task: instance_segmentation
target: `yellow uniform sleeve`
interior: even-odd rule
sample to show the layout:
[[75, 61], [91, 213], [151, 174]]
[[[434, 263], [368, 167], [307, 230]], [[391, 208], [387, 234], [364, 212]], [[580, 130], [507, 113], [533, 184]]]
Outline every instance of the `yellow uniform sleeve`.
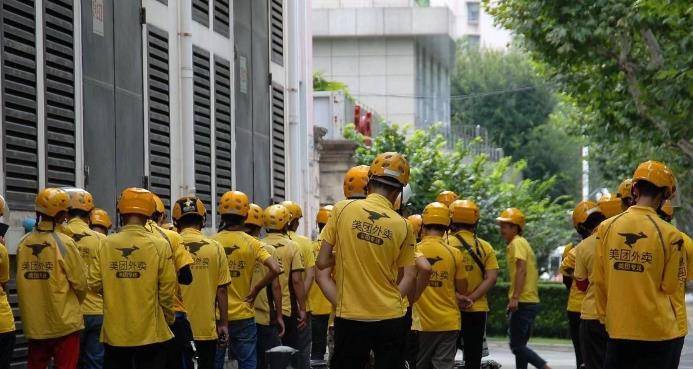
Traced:
[[468, 274], [466, 270], [463, 262], [464, 258], [460, 250], [452, 247], [450, 247], [451, 252], [452, 250], [455, 266], [455, 280], [466, 280]]
[[175, 266], [176, 271], [178, 271], [184, 267], [184, 266], [194, 264], [191, 254], [185, 249], [182, 237], [178, 234], [170, 231], [166, 233], [171, 245], [173, 259]]
[[159, 303], [162, 309], [167, 324], [171, 325], [175, 321], [174, 304], [174, 299], [177, 283], [177, 279], [176, 272], [172, 258], [171, 250], [167, 247], [161, 247], [158, 269], [159, 293]]
[[9, 258], [7, 250], [3, 244], [0, 244], [0, 283], [6, 283], [10, 280], [9, 269]]
[[79, 251], [75, 243], [70, 239], [66, 243], [64, 239], [63, 243], [66, 249], [66, 254], [62, 256], [62, 260], [59, 259], [62, 264], [64, 270], [67, 278], [80, 303], [83, 301], [86, 295], [87, 283], [83, 260]]
[[592, 284], [595, 296], [596, 306], [598, 315], [602, 317], [605, 316], [606, 310], [606, 297], [608, 292], [605, 280], [605, 255], [604, 251], [606, 247], [604, 241], [604, 237], [608, 226], [604, 222], [600, 224], [597, 233], [597, 243], [593, 260], [593, 265], [592, 270], [589, 275], [590, 284]]
[[586, 262], [583, 257], [584, 252], [579, 251], [576, 247], [575, 252], [575, 265], [573, 275], [574, 278], [581, 281], [587, 280], [589, 277], [589, 270], [587, 270]]
[[397, 261], [397, 267], [405, 267], [415, 265], [416, 239], [416, 238], [411, 227], [408, 222], [405, 222], [406, 230], [407, 234], [403, 244], [400, 248], [400, 252]]
[[524, 244], [524, 243], [517, 242], [517, 243], [511, 247], [509, 251], [513, 253], [513, 255], [516, 260], [520, 260], [527, 261], [528, 259], [528, 252], [527, 248]]
[[686, 251], [683, 250], [684, 242], [679, 231], [675, 231], [673, 235], [664, 239], [665, 244], [668, 240], [670, 245], [663, 245], [666, 252], [665, 258], [664, 273], [661, 286], [662, 291], [669, 295], [671, 295], [677, 292], [680, 285], [679, 278], [679, 271], [682, 264], [682, 253]]
[[103, 288], [102, 283], [101, 255], [100, 251], [106, 241], [101, 239], [100, 243], [99, 252], [94, 254], [94, 261], [91, 266], [87, 272], [87, 279], [88, 289], [93, 292], [100, 294]]
[[[319, 238], [324, 241], [328, 243], [334, 247], [336, 243], [336, 228], [337, 216], [330, 216], [327, 223], [323, 229]], [[337, 214], [337, 209], [335, 209], [334, 214]]]
[[565, 253], [563, 259], [561, 262], [560, 269], [563, 275], [567, 276], [572, 277], [575, 269], [575, 258], [576, 248], [572, 247], [566, 255]]
[[486, 255], [484, 261], [484, 265], [486, 270], [496, 270], [500, 269], [495, 251], [490, 244], [485, 241], [481, 241], [483, 246], [485, 250]]
[[304, 266], [306, 269], [315, 267], [315, 254], [313, 253], [312, 246], [310, 243], [306, 242], [301, 249], [303, 256]]
[[268, 259], [271, 257], [271, 256], [262, 245], [263, 244], [259, 241], [253, 238], [251, 242], [251, 246], [253, 250], [255, 257], [256, 261], [259, 263], [263, 263]]
[[217, 286], [224, 286], [229, 284], [232, 280], [228, 266], [228, 260], [225, 252], [223, 246], [219, 243], [215, 241], [217, 248], [218, 261], [219, 269]]
[[684, 245], [686, 258], [687, 276], [686, 280], [693, 280], [693, 242], [689, 236], [682, 232], [682, 236], [684, 241]]
[[295, 247], [290, 268], [291, 268], [292, 273], [294, 271], [300, 271], [305, 269], [305, 265], [304, 263], [303, 256], [299, 247]]

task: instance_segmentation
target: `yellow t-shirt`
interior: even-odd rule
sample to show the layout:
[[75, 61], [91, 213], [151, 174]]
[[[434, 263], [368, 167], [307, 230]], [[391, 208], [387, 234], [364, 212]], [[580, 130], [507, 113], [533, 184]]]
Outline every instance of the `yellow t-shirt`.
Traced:
[[177, 284], [176, 275], [169, 244], [141, 226], [133, 225], [125, 225], [118, 233], [108, 236], [102, 247], [99, 257], [89, 272], [89, 288], [95, 291], [103, 291], [104, 303], [104, 321], [101, 333], [101, 341], [109, 345], [125, 347], [148, 345], [167, 341], [173, 337], [168, 325], [174, 322], [173, 301]]
[[457, 248], [451, 247], [440, 236], [425, 236], [419, 244], [419, 248], [431, 265], [432, 273], [429, 284], [420, 297], [414, 304], [412, 313], [413, 321], [412, 330], [431, 332], [456, 331], [460, 329], [461, 319], [456, 297], [456, 280], [466, 280], [468, 274], [464, 266], [462, 254]]
[[195, 340], [212, 340], [217, 339], [216, 319], [216, 295], [218, 287], [228, 285], [231, 281], [226, 255], [223, 248], [218, 242], [203, 236], [200, 231], [192, 228], [186, 228], [181, 233], [185, 247], [193, 258], [194, 262], [190, 267], [194, 279], [190, 285], [181, 286], [183, 301], [188, 311], [188, 318], [190, 322], [193, 334]]
[[595, 284], [596, 290], [598, 313], [605, 315], [605, 326], [610, 338], [651, 341], [671, 340], [680, 336], [675, 310], [670, 299], [680, 288], [679, 276], [684, 242], [680, 232], [675, 227], [660, 219], [652, 208], [635, 205], [631, 207], [623, 213], [607, 220], [600, 225], [597, 232], [598, 244], [596, 251], [591, 282]]
[[523, 290], [519, 295], [519, 302], [528, 303], [539, 303], [538, 288], [538, 274], [535, 255], [530, 245], [526, 239], [518, 235], [507, 245], [507, 255], [508, 269], [510, 277], [510, 286], [508, 294], [509, 299], [513, 296], [514, 292], [516, 263], [517, 260], [522, 260], [526, 262], [526, 276]]
[[24, 333], [28, 339], [45, 339], [61, 337], [83, 329], [83, 318], [81, 307], [86, 291], [86, 279], [83, 263], [78, 249], [73, 240], [63, 233], [54, 231], [51, 223], [41, 221], [35, 230], [20, 240], [17, 252], [17, 286]]
[[[313, 315], [325, 315], [330, 314], [333, 310], [333, 306], [325, 296], [317, 284], [318, 283], [314, 280], [310, 289], [308, 298], [309, 300], [308, 306], [309, 306]], [[317, 258], [321, 246], [322, 240], [318, 239], [313, 244], [314, 258]]]
[[[262, 292], [259, 293], [254, 303], [255, 317], [256, 324], [267, 326], [270, 324], [270, 313], [269, 294], [272, 289], [272, 285], [271, 283], [264, 288]], [[269, 272], [269, 268], [261, 263], [256, 263], [253, 273], [253, 286], [264, 277]], [[263, 243], [262, 242], [263, 249], [273, 258], [278, 259], [277, 256], [276, 250], [273, 246]]]
[[[184, 266], [193, 264], [193, 260], [191, 256], [184, 247], [182, 237], [176, 232], [159, 227], [154, 221], [149, 220], [145, 228], [151, 233], [167, 241], [171, 250], [173, 260], [176, 273], [178, 273]], [[176, 280], [176, 291], [174, 301], [174, 308], [176, 312], [186, 313], [186, 309], [183, 303], [181, 288]]]
[[[13, 313], [8, 301], [8, 296], [6, 291], [0, 285], [0, 333], [5, 333], [15, 331], [15, 327]], [[4, 284], [8, 282], [10, 278], [9, 267], [10, 269], [8, 252], [4, 245], [0, 242], [0, 284]]]
[[[575, 263], [576, 247], [571, 244], [565, 248], [562, 259], [560, 269], [563, 275], [572, 278], [575, 270]], [[581, 311], [582, 303], [585, 296], [585, 292], [581, 291], [577, 286], [574, 280], [569, 291], [566, 311], [580, 313]]]
[[686, 281], [693, 279], [693, 273], [687, 272], [693, 270], [693, 242], [690, 237], [683, 232], [681, 232], [684, 242], [684, 246], [685, 252], [682, 253], [682, 260], [680, 270], [680, 285], [679, 289], [671, 298], [671, 302], [675, 309], [679, 330], [679, 337], [687, 336], [688, 331], [688, 327], [687, 312], [685, 300], [686, 285]]
[[[496, 256], [495, 251], [489, 243], [479, 238], [475, 237], [473, 233], [467, 230], [462, 230], [456, 234], [464, 239], [483, 264], [486, 270], [498, 270], [499, 266]], [[472, 292], [477, 289], [484, 279], [484, 275], [474, 259], [465, 248], [455, 235], [450, 235], [448, 238], [449, 245], [457, 249], [462, 253], [464, 266], [467, 274], [468, 291]], [[487, 297], [488, 296], [484, 295], [473, 303], [473, 305], [462, 311], [469, 312], [489, 312], [489, 307]]]
[[414, 255], [416, 239], [408, 222], [393, 210], [393, 204], [382, 195], [372, 194], [365, 199], [341, 201], [335, 205], [333, 212], [322, 232], [321, 238], [332, 246], [335, 257], [334, 275], [337, 288], [336, 317], [354, 320], [382, 320], [402, 317], [406, 312], [397, 283], [399, 269], [406, 266], [413, 266], [415, 261]]
[[[315, 268], [315, 261], [316, 257], [314, 253], [313, 246], [313, 241], [306, 237], [301, 235], [299, 235], [294, 232], [288, 232], [289, 238], [295, 242], [299, 248], [302, 258], [304, 265], [304, 272], [302, 272], [302, 277], [305, 282], [306, 276], [306, 272], [311, 268]], [[306, 297], [306, 311], [311, 311], [309, 293]]]
[[[278, 276], [282, 291], [282, 312], [284, 316], [292, 316], [292, 311], [296, 312], [297, 310], [295, 297], [291, 291], [290, 285], [291, 283], [291, 272], [304, 272], [304, 263], [303, 256], [298, 245], [288, 237], [288, 235], [276, 233], [269, 233], [262, 241], [275, 247], [278, 261], [283, 269], [283, 273]], [[295, 307], [292, 309], [292, 304]]]
[[591, 274], [593, 267], [594, 256], [597, 244], [596, 234], [593, 234], [582, 241], [572, 250], [575, 250], [575, 265], [573, 275], [575, 279], [573, 285], [577, 281], [583, 281], [588, 280], [590, 283], [583, 299], [580, 311], [582, 320], [601, 320], [596, 307], [596, 301], [594, 285], [591, 281]]
[[[100, 233], [94, 231], [89, 228], [88, 224], [81, 219], [77, 218], [73, 218], [68, 223], [66, 227], [80, 252], [84, 265], [85, 271], [88, 271], [96, 259], [98, 259], [98, 254], [101, 247], [101, 242], [102, 238], [98, 236]], [[102, 294], [87, 290], [85, 299], [82, 304], [82, 311], [84, 315], [103, 315], [103, 299]]]
[[249, 319], [255, 315], [253, 307], [244, 301], [250, 292], [252, 285], [252, 277], [257, 264], [263, 264], [270, 256], [262, 246], [262, 243], [253, 237], [241, 231], [221, 231], [212, 238], [220, 243], [224, 249], [226, 255], [228, 270], [231, 278], [231, 282], [227, 288], [228, 294], [228, 320], [234, 320]]

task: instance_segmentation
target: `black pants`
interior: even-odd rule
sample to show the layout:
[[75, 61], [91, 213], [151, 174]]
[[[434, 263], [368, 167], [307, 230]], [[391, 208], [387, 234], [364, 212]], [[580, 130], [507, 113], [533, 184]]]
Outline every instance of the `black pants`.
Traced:
[[310, 351], [312, 331], [309, 318], [307, 321], [307, 326], [302, 329], [298, 329], [298, 317], [290, 316], [292, 317], [282, 316], [285, 323], [285, 333], [281, 340], [283, 345], [291, 347], [299, 351], [291, 357], [292, 366], [297, 369], [310, 369]]
[[515, 356], [516, 369], [527, 369], [529, 363], [538, 368], [543, 368], [546, 363], [539, 355], [527, 346], [529, 340], [531, 336], [534, 322], [539, 310], [539, 305], [535, 303], [519, 303], [518, 309], [509, 315], [509, 326], [510, 346], [511, 350]]
[[267, 369], [268, 365], [266, 354], [266, 351], [270, 349], [281, 345], [280, 339], [278, 336], [278, 330], [276, 326], [272, 325], [266, 325], [256, 324], [257, 330], [257, 369]]
[[16, 331], [13, 331], [0, 334], [0, 369], [10, 369], [10, 365], [12, 358], [16, 335]]
[[682, 352], [683, 346], [684, 348], [685, 337], [681, 337], [674, 340], [674, 347], [672, 355], [672, 364], [670, 368], [673, 369], [678, 369], [680, 363], [680, 359]]
[[642, 369], [665, 368], [671, 363], [674, 350], [676, 344], [676, 340], [658, 341], [641, 341], [631, 340], [609, 339], [607, 343], [605, 369]]
[[166, 349], [169, 342], [160, 343], [142, 346], [130, 347], [118, 347], [104, 344], [104, 369], [164, 369], [166, 366]]
[[325, 360], [325, 357], [327, 345], [327, 339], [329, 320], [330, 314], [323, 315], [311, 315], [311, 322], [312, 337], [311, 358], [313, 360]]
[[567, 311], [567, 314], [569, 326], [569, 332], [574, 348], [575, 355], [576, 359], [576, 368], [580, 369], [580, 368], [583, 363], [582, 353], [580, 345], [580, 324], [581, 320], [580, 317], [581, 313], [575, 312]]
[[336, 318], [334, 338], [335, 342], [335, 350], [330, 364], [330, 369], [349, 369], [364, 368], [369, 359], [370, 350], [374, 351], [375, 361], [374, 369], [398, 369], [401, 364], [401, 346], [405, 337], [403, 330], [402, 318], [398, 318], [371, 322], [366, 322]]
[[170, 327], [170, 328], [174, 335], [174, 339], [168, 342], [167, 341], [166, 368], [169, 369], [193, 369], [193, 351], [190, 343], [193, 341], [193, 336], [190, 324], [185, 314], [177, 313], [176, 314], [175, 322]]
[[418, 339], [418, 331], [411, 330], [412, 326], [412, 307], [409, 306], [405, 314], [401, 320], [402, 322], [402, 333], [406, 338], [402, 341], [400, 357], [400, 363], [399, 367], [405, 369], [415, 369], [416, 365], [419, 344]]
[[481, 365], [483, 346], [487, 316], [487, 312], [461, 312], [462, 326], [459, 343], [463, 346], [465, 369], [480, 369]]
[[217, 340], [194, 340], [196, 348], [198, 360], [197, 361], [197, 369], [215, 369], [215, 359], [218, 342]]
[[603, 369], [604, 365], [608, 335], [603, 324], [602, 324], [597, 320], [581, 320], [580, 327], [580, 345], [582, 352], [582, 356], [585, 367], [585, 369]]

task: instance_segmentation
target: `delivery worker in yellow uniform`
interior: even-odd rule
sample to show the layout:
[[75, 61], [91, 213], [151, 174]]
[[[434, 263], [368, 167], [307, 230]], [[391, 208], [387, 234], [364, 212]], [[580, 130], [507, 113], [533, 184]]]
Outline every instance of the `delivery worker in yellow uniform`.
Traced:
[[[567, 308], [567, 312], [570, 334], [575, 351], [577, 366], [579, 368], [587, 361], [583, 354], [584, 350], [581, 345], [580, 337], [582, 318], [582, 308], [586, 293], [586, 286], [580, 288], [581, 281], [588, 277], [583, 269], [579, 275], [580, 280], [575, 280], [578, 248], [583, 246], [587, 242], [583, 241], [570, 249], [565, 255], [561, 263], [561, 270], [565, 278], [569, 280], [569, 294]], [[572, 221], [574, 227], [583, 240], [591, 236], [596, 228], [605, 218], [601, 210], [595, 202], [587, 200], [578, 203], [572, 213]], [[593, 363], [598, 355], [590, 354], [587, 355]], [[592, 342], [586, 343], [591, 346], [595, 344]]]
[[448, 207], [455, 201], [459, 199], [459, 197], [455, 192], [446, 190], [438, 194], [436, 198], [436, 201], [443, 204]]
[[622, 211], [624, 211], [634, 204], [632, 194], [632, 184], [633, 182], [631, 178], [625, 178], [621, 183], [618, 188], [618, 192], [617, 197], [621, 200], [622, 206]]
[[635, 204], [623, 213], [600, 224], [597, 233], [598, 241], [591, 280], [596, 289], [598, 312], [604, 316], [606, 329], [609, 335], [604, 369], [627, 368], [658, 368], [671, 362], [677, 339], [680, 335], [676, 314], [671, 303], [686, 275], [682, 257], [684, 253], [684, 242], [680, 231], [657, 216], [656, 210], [676, 192], [675, 177], [669, 168], [661, 162], [647, 161], [639, 165], [633, 175], [633, 192]]
[[[313, 282], [308, 294], [311, 322], [312, 345], [310, 360], [324, 361], [326, 352], [328, 328], [330, 315], [333, 310], [333, 305], [329, 302], [315, 282]], [[325, 205], [320, 208], [316, 217], [316, 222], [319, 233], [324, 228], [328, 220], [333, 209], [333, 205]], [[320, 237], [313, 242], [314, 259], [318, 255], [321, 243]]]
[[537, 368], [549, 369], [547, 362], [527, 346], [532, 331], [532, 327], [539, 310], [538, 281], [538, 273], [536, 259], [534, 252], [527, 240], [522, 236], [525, 225], [525, 216], [518, 208], [508, 208], [497, 218], [500, 228], [500, 234], [507, 244], [506, 252], [508, 273], [510, 277], [510, 288], [508, 294], [509, 304], [508, 302], [510, 347], [514, 355], [517, 369], [526, 369], [530, 363]]
[[[4, 235], [8, 227], [6, 223], [0, 221], [0, 227], [3, 229], [0, 235], [0, 369], [10, 369], [16, 335], [13, 313], [8, 301], [8, 288], [7, 284], [10, 278], [10, 267], [8, 251], [5, 246], [5, 242]], [[6, 210], [7, 206], [4, 197], [0, 196], [0, 217], [8, 217]]]
[[623, 212], [621, 199], [615, 195], [610, 193], [606, 193], [598, 199], [597, 204], [601, 210], [603, 214], [607, 219], [617, 215]]
[[160, 197], [152, 193], [155, 209], [145, 227], [152, 234], [166, 241], [170, 247], [177, 276], [176, 294], [174, 300], [175, 320], [171, 328], [175, 339], [167, 343], [167, 369], [192, 369], [193, 363], [193, 333], [187, 317], [187, 312], [182, 300], [181, 285], [188, 285], [192, 283], [192, 274], [190, 266], [194, 263], [192, 257], [184, 247], [182, 237], [176, 232], [161, 227], [165, 220], [166, 211], [165, 206]]
[[147, 230], [145, 226], [155, 207], [152, 193], [142, 188], [128, 188], [121, 193], [117, 206], [121, 227], [119, 232], [108, 237], [103, 244], [97, 259], [89, 270], [89, 289], [95, 292], [102, 291], [104, 304], [104, 322], [101, 334], [101, 341], [105, 346], [104, 368], [125, 369], [136, 369], [141, 368], [164, 369], [166, 364], [166, 342], [174, 338], [169, 326], [174, 322], [174, 297], [176, 285], [176, 276], [170, 247], [166, 241]]
[[[680, 232], [684, 242], [684, 248], [685, 252], [682, 252], [682, 262], [681, 266], [685, 268], [687, 277], [683, 278], [682, 274], [683, 268], [680, 268], [680, 283], [678, 291], [672, 296], [671, 301], [675, 309], [679, 332], [679, 336], [675, 341], [670, 369], [676, 369], [679, 367], [680, 359], [686, 336], [688, 332], [688, 321], [685, 297], [686, 289], [686, 282], [693, 279], [693, 242], [689, 236], [683, 232]], [[658, 211], [659, 216], [667, 222], [671, 223], [674, 215], [674, 209], [670, 200], [666, 200]]]
[[433, 272], [429, 282], [429, 286], [416, 299], [413, 310], [413, 329], [419, 332], [418, 349], [416, 368], [421, 369], [453, 369], [457, 347], [457, 342], [461, 321], [456, 294], [467, 294], [467, 272], [464, 267], [462, 254], [459, 250], [448, 245], [444, 238], [448, 230], [450, 222], [450, 210], [444, 203], [435, 202], [426, 206], [422, 214], [424, 239], [419, 244], [419, 249], [428, 260], [431, 265]]
[[[291, 214], [285, 206], [277, 204], [265, 209], [263, 218], [266, 235], [263, 242], [275, 247], [278, 259], [283, 268], [283, 273], [278, 276], [282, 291], [282, 314], [287, 329], [281, 343], [299, 350], [299, 332], [307, 329], [307, 321], [305, 284], [303, 274], [305, 267], [303, 255], [298, 244], [289, 238], [288, 231], [291, 218]], [[302, 367], [304, 358], [293, 355], [292, 360], [292, 367]]]
[[[248, 197], [244, 193], [237, 191], [228, 191], [219, 200], [218, 212], [222, 218], [223, 229], [212, 238], [222, 245], [227, 258], [227, 268], [231, 277], [231, 282], [228, 287], [228, 308], [225, 313], [228, 319], [229, 343], [229, 356], [238, 360], [238, 369], [251, 369], [257, 367], [257, 327], [255, 321], [254, 302], [256, 298], [279, 272], [279, 264], [262, 246], [260, 242], [244, 232], [244, 223], [248, 215], [249, 205]], [[264, 278], [253, 285], [252, 278], [256, 265], [264, 265], [270, 270]], [[224, 361], [224, 351], [219, 350], [217, 354], [216, 367], [222, 369]]]
[[109, 231], [112, 227], [112, 222], [110, 217], [106, 211], [99, 208], [94, 208], [90, 214], [89, 223], [91, 229], [96, 232], [102, 235], [107, 236], [109, 233]]
[[35, 202], [37, 221], [35, 229], [20, 241], [17, 251], [17, 287], [24, 334], [28, 340], [28, 368], [46, 369], [52, 358], [54, 367], [62, 369], [73, 368], [77, 365], [79, 354], [80, 331], [84, 328], [81, 305], [86, 293], [86, 280], [84, 266], [78, 249], [73, 240], [56, 228], [66, 220], [69, 203], [69, 195], [63, 190], [55, 188], [47, 188], [39, 192]]
[[[91, 213], [94, 209], [93, 196], [88, 192], [79, 188], [64, 188], [70, 197], [68, 215], [68, 222], [66, 227], [80, 252], [84, 263], [85, 272], [89, 270], [94, 262], [98, 257], [102, 239], [100, 235], [89, 228], [88, 224]], [[85, 299], [82, 304], [82, 312], [84, 316], [84, 330], [81, 337], [80, 368], [97, 369], [103, 368], [103, 345], [99, 342], [99, 338], [103, 321], [103, 298], [100, 293], [87, 290]]]
[[176, 201], [171, 212], [173, 220], [183, 239], [184, 245], [193, 258], [194, 262], [191, 267], [193, 282], [186, 286], [181, 286], [183, 298], [190, 321], [197, 354], [197, 369], [214, 369], [217, 345], [223, 350], [228, 340], [228, 322], [226, 314], [222, 314], [220, 318], [220, 324], [216, 324], [216, 306], [222, 311], [227, 311], [228, 307], [227, 285], [231, 282], [226, 255], [222, 246], [217, 242], [204, 236], [201, 232], [205, 225], [207, 211], [201, 200], [195, 197], [188, 196], [180, 198]]
[[486, 324], [489, 307], [487, 299], [487, 292], [495, 285], [499, 272], [499, 267], [494, 249], [488, 242], [476, 236], [476, 230], [480, 217], [479, 207], [472, 200], [456, 200], [450, 204], [451, 223], [448, 244], [462, 252], [464, 269], [467, 273], [467, 295], [462, 298], [462, 308], [461, 315], [463, 327], [460, 333], [463, 343], [465, 368], [474, 369], [480, 369], [482, 356]]
[[[299, 248], [304, 265], [303, 279], [304, 281], [304, 289], [306, 296], [306, 312], [311, 311], [308, 295], [315, 280], [315, 255], [313, 249], [313, 242], [308, 238], [302, 235], [296, 233], [300, 224], [300, 219], [304, 217], [301, 207], [296, 203], [292, 201], [285, 201], [280, 204], [285, 206], [291, 215], [288, 234], [292, 241], [296, 243]], [[288, 330], [285, 342], [289, 346], [296, 348], [299, 352], [293, 356], [300, 355], [298, 369], [310, 369], [310, 361], [311, 339], [312, 332], [310, 315], [306, 320], [306, 327], [295, 333]], [[290, 342], [293, 338], [297, 342]]]
[[343, 192], [346, 199], [362, 199], [367, 197], [367, 190], [369, 167], [368, 165], [359, 165], [349, 169], [346, 174], [343, 181]]
[[569, 254], [574, 259], [573, 284], [579, 289], [585, 293], [580, 310], [580, 319], [579, 331], [581, 355], [585, 369], [599, 369], [603, 367], [608, 336], [602, 321], [596, 310], [595, 288], [590, 281], [597, 241], [595, 232], [597, 227], [607, 218], [597, 204], [591, 201], [582, 201], [572, 213], [573, 222], [579, 234], [583, 236], [583, 240], [572, 249]]
[[363, 367], [368, 360], [370, 350], [375, 353], [375, 369], [397, 368], [403, 359], [402, 350], [405, 340], [402, 327], [406, 308], [402, 300], [415, 286], [416, 273], [415, 260], [415, 237], [407, 221], [393, 209], [393, 205], [409, 178], [409, 164], [403, 156], [397, 153], [387, 152], [377, 156], [369, 168], [368, 195], [366, 199], [341, 201], [334, 206], [333, 214], [321, 234], [323, 240], [316, 265], [321, 269], [334, 267], [334, 280], [320, 278], [320, 286], [324, 294], [336, 306], [335, 331], [335, 348], [330, 367], [334, 369]]
[[410, 215], [407, 219], [410, 223], [417, 242], [417, 243], [421, 241], [422, 219], [421, 215], [419, 214], [412, 214], [414, 215]]
[[[282, 312], [282, 292], [278, 277], [274, 277], [269, 285], [264, 288], [257, 296], [254, 303], [255, 319], [257, 330], [257, 357], [258, 369], [267, 369], [268, 365], [266, 358], [265, 352], [270, 349], [281, 345], [281, 337], [284, 335], [285, 329]], [[246, 234], [247, 234], [257, 239], [264, 225], [264, 210], [259, 205], [251, 203], [249, 207], [248, 216], [244, 224]], [[253, 286], [264, 279], [271, 270], [263, 264], [256, 263], [253, 273], [252, 284]], [[278, 260], [276, 249], [272, 246], [262, 242], [262, 247], [268, 252], [273, 259]], [[281, 267], [279, 273], [282, 273]]]

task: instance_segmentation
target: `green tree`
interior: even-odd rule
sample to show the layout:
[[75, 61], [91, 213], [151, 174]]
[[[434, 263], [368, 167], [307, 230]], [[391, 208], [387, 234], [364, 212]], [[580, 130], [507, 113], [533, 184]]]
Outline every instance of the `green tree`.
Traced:
[[[513, 31], [534, 60], [544, 65], [544, 71], [563, 91], [574, 99], [593, 119], [575, 123], [582, 134], [588, 137], [596, 160], [614, 168], [605, 170], [603, 174], [615, 182], [631, 174], [638, 162], [651, 158], [661, 160], [672, 166], [680, 179], [691, 177], [693, 157], [693, 124], [689, 123], [693, 112], [693, 56], [688, 47], [693, 41], [691, 7], [689, 0], [599, 0], [583, 2], [567, 2], [544, 0], [501, 0], [494, 2], [486, 0], [484, 5], [500, 24]], [[687, 223], [690, 231], [693, 184], [681, 181], [680, 186], [684, 215], [676, 218]]]
[[512, 162], [508, 156], [497, 162], [491, 162], [484, 154], [471, 158], [467, 149], [461, 143], [452, 150], [448, 150], [444, 137], [438, 133], [437, 126], [427, 130], [414, 130], [411, 135], [407, 135], [407, 129], [394, 125], [384, 125], [379, 135], [373, 138], [372, 146], [363, 145], [363, 138], [354, 132], [353, 127], [346, 130], [345, 137], [356, 140], [361, 143], [354, 154], [357, 164], [370, 164], [379, 152], [396, 151], [405, 154], [412, 168], [410, 183], [414, 194], [407, 209], [408, 213], [418, 213], [443, 190], [452, 190], [466, 198], [474, 200], [481, 208], [481, 218], [478, 230], [479, 235], [488, 241], [502, 254], [505, 248], [499, 234], [495, 219], [504, 208], [511, 207], [519, 207], [527, 217], [526, 235], [532, 244], [542, 265], [552, 250], [568, 242], [573, 233], [567, 214], [572, 207], [572, 200], [566, 197], [552, 198], [549, 193], [555, 183], [555, 177], [544, 180], [518, 180], [518, 173], [525, 168], [525, 161]]

